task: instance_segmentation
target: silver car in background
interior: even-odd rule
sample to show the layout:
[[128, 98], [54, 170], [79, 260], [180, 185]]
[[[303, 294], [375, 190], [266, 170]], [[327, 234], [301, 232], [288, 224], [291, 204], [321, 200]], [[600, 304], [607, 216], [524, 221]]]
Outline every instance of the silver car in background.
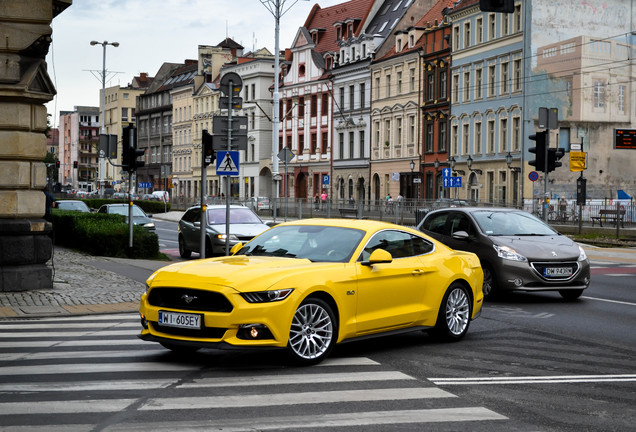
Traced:
[[500, 292], [517, 290], [526, 291], [557, 291], [567, 300], [577, 299], [590, 284], [590, 264], [584, 250], [576, 243], [529, 213], [521, 210], [500, 208], [457, 207], [430, 211], [419, 224], [418, 229], [454, 249], [472, 252], [476, 254], [480, 259], [484, 273], [484, 282], [483, 291], [486, 298], [493, 297]]

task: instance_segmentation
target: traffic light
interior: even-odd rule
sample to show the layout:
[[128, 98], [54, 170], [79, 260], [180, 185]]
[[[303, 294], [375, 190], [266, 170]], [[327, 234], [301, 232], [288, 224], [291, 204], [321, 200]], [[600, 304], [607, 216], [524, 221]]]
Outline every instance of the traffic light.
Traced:
[[535, 159], [529, 161], [529, 165], [534, 166], [536, 170], [541, 172], [545, 171], [546, 166], [545, 159], [546, 135], [547, 131], [540, 131], [529, 136], [529, 140], [536, 141], [535, 147], [529, 148], [529, 152], [536, 154]]
[[56, 161], [56, 168], [58, 168], [59, 170], [60, 166], [60, 161], [58, 161], [60, 160]]
[[547, 168], [548, 172], [552, 172], [557, 168], [562, 166], [562, 162], [559, 161], [565, 155], [565, 149], [560, 147], [561, 148], [548, 148], [548, 159]]
[[145, 154], [145, 150], [141, 149], [137, 149], [137, 134], [136, 127], [130, 125], [124, 128], [123, 127], [122, 138], [122, 164], [125, 170], [130, 172], [135, 171], [139, 168], [145, 166], [145, 161], [140, 161], [136, 158]]
[[74, 161], [73, 164], [73, 168], [78, 168], [78, 161]]
[[204, 166], [208, 166], [214, 161], [215, 157], [213, 146], [213, 139], [212, 135], [208, 133], [207, 129], [202, 131], [202, 140], [203, 158], [203, 162]]
[[480, 0], [479, 4], [480, 6], [480, 10], [486, 12], [495, 12], [510, 13], [514, 13], [514, 0]]

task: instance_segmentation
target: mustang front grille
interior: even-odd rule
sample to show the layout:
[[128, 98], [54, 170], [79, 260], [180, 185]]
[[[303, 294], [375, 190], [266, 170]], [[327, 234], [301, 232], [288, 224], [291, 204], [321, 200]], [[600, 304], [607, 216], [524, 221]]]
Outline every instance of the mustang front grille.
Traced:
[[222, 312], [227, 313], [232, 311], [233, 307], [226, 297], [220, 293], [208, 291], [173, 287], [160, 287], [151, 289], [148, 298], [149, 304], [156, 307], [196, 311], [207, 312]]

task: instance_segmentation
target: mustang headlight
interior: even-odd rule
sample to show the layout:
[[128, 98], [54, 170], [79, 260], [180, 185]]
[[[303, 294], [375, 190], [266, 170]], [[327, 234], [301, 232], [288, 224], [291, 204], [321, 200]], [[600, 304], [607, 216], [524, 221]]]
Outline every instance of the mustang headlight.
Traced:
[[515, 250], [507, 246], [503, 246], [493, 245], [499, 257], [508, 260], [525, 262], [528, 261], [526, 257], [517, 253]]
[[282, 301], [287, 297], [294, 291], [291, 287], [287, 289], [283, 289], [270, 291], [253, 292], [245, 293], [241, 293], [241, 295], [247, 302], [252, 303], [262, 303]]
[[587, 260], [587, 258], [586, 254], [584, 250], [581, 246], [579, 246], [580, 256], [579, 254], [578, 261], [583, 261]]

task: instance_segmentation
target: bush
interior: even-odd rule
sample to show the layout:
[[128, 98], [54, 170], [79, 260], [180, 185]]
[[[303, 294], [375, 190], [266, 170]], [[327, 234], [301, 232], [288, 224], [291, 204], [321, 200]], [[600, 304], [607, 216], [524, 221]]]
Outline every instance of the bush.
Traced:
[[130, 251], [128, 247], [129, 239], [129, 228], [124, 216], [120, 215], [93, 213], [85, 213], [53, 209], [52, 213], [55, 244], [83, 251], [93, 255], [119, 257], [142, 258], [158, 258], [159, 254], [158, 238], [156, 234], [148, 232], [145, 228], [133, 226], [133, 247]]

